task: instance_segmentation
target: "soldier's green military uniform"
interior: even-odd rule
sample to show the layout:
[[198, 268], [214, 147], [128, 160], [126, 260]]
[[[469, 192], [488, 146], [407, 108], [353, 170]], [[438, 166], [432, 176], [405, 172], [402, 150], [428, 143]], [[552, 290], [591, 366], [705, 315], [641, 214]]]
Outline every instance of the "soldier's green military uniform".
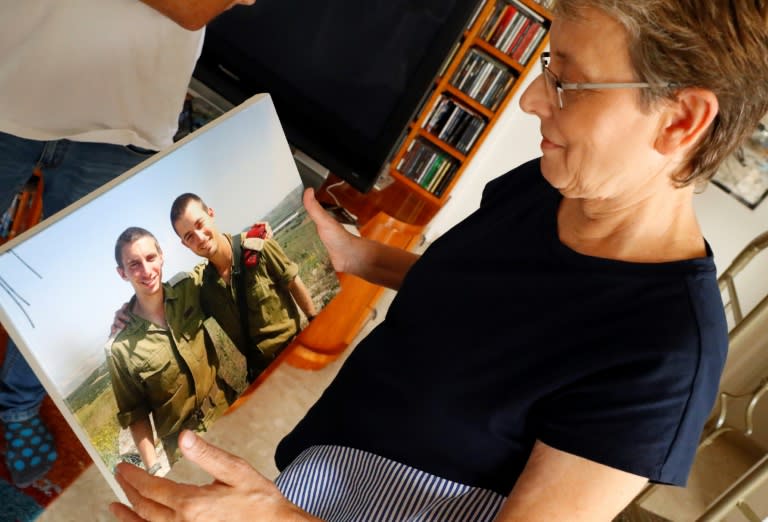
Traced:
[[[217, 356], [206, 328], [205, 319], [200, 303], [200, 285], [185, 273], [182, 279], [163, 284], [165, 315], [168, 328], [163, 328], [131, 313], [129, 322], [113, 341], [108, 358], [108, 364], [118, 408], [118, 420], [123, 429], [151, 414], [158, 435], [162, 440], [171, 464], [178, 458], [177, 435], [183, 429], [204, 430], [210, 422], [224, 412], [236, 396], [228, 385], [217, 377]], [[131, 302], [131, 308], [135, 301], [135, 295]]]
[[[202, 281], [201, 303], [205, 312], [215, 318], [232, 340], [244, 351], [256, 348], [263, 354], [264, 368], [293, 338], [300, 328], [300, 313], [289, 291], [288, 287], [298, 274], [298, 265], [288, 258], [278, 243], [272, 239], [246, 239], [244, 233], [240, 235], [244, 253], [249, 248], [261, 252], [257, 267], [244, 269], [244, 284], [248, 309], [248, 323], [251, 338], [244, 343], [239, 314], [237, 288], [222, 279], [213, 265], [205, 262], [195, 267], [194, 274], [195, 278]], [[227, 240], [231, 242], [231, 235], [225, 234]]]

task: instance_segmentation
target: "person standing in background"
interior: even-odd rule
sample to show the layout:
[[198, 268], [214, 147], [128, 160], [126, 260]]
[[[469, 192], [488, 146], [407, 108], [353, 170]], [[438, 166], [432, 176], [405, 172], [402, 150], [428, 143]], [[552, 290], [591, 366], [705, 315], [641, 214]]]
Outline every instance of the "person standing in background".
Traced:
[[[235, 4], [252, 5], [254, 0], [201, 0], [194, 2], [178, 0], [27, 0], [0, 4], [0, 209], [7, 209], [37, 167], [44, 175], [43, 218], [49, 217], [172, 143], [187, 87], [203, 43], [205, 23]], [[0, 374], [0, 421], [5, 426], [6, 462], [14, 485], [25, 488], [44, 476], [57, 458], [53, 438], [37, 415], [45, 391], [13, 342], [9, 341]]]

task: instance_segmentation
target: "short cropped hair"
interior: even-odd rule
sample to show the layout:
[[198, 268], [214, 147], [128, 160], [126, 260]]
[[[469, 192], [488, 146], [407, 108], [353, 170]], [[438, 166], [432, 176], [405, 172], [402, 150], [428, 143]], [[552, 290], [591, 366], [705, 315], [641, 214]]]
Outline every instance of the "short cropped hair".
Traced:
[[628, 48], [634, 70], [640, 81], [658, 84], [672, 83], [674, 87], [641, 89], [641, 106], [647, 109], [663, 99], [674, 99], [678, 89], [695, 86], [711, 91], [718, 99], [719, 111], [707, 132], [690, 153], [686, 170], [673, 176], [673, 180], [679, 186], [707, 180], [713, 176], [722, 162], [754, 131], [759, 121], [768, 111], [768, 0], [557, 0], [554, 9], [555, 15], [565, 18], [578, 19], [582, 10], [592, 8], [599, 10], [615, 20], [624, 28], [628, 37]]
[[187, 209], [189, 203], [193, 201], [198, 202], [204, 211], [208, 212], [208, 207], [200, 197], [193, 193], [184, 193], [175, 199], [172, 205], [170, 213], [170, 221], [175, 231], [175, 224], [178, 220], [183, 212]]
[[158, 253], [162, 254], [162, 251], [157, 240], [154, 235], [145, 229], [138, 227], [129, 227], [120, 234], [115, 244], [114, 252], [116, 263], [119, 268], [123, 268], [122, 255], [124, 246], [130, 244], [144, 237], [150, 237], [154, 242]]

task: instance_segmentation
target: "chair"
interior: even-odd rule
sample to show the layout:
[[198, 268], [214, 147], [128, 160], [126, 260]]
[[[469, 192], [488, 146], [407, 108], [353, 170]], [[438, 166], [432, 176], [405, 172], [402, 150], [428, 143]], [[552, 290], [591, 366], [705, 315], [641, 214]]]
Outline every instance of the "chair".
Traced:
[[[768, 513], [768, 495], [757, 496], [753, 493], [762, 487], [768, 489], [768, 417], [764, 398], [768, 392], [768, 295], [744, 315], [734, 279], [759, 253], [768, 247], [768, 232], [764, 232], [748, 244], [721, 275], [718, 280], [729, 322], [729, 355], [720, 385], [720, 392], [712, 415], [706, 427], [698, 448], [689, 486], [684, 489], [650, 484], [632, 503], [633, 507], [641, 507], [676, 520], [713, 521], [717, 520], [762, 522], [756, 511], [762, 511], [764, 518]], [[622, 520], [634, 520], [625, 516]]]

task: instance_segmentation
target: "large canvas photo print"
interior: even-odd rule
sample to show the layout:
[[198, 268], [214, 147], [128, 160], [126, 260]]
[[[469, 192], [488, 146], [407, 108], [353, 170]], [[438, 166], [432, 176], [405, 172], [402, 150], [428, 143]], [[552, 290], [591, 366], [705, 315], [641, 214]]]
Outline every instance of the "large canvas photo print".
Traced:
[[0, 320], [119, 497], [124, 498], [112, 475], [115, 464], [124, 459], [162, 476], [180, 459], [176, 439], [182, 429], [205, 431], [286, 350], [299, 333], [340, 289], [327, 253], [301, 203], [303, 186], [269, 95], [258, 95], [92, 194], [31, 231], [0, 247]]

